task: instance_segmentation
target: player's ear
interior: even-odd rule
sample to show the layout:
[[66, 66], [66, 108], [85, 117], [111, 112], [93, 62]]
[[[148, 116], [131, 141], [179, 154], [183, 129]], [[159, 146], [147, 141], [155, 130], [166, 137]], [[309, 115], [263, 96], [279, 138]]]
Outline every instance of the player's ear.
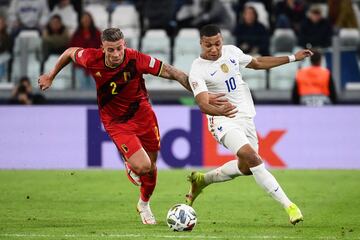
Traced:
[[99, 46], [101, 47], [103, 53], [105, 53], [105, 50], [103, 45]]

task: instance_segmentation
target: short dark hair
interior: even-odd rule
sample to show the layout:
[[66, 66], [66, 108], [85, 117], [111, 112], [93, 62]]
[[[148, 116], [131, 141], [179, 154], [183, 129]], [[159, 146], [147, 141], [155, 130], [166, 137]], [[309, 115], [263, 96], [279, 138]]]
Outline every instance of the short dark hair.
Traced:
[[314, 49], [310, 50], [314, 53], [313, 54], [310, 58], [311, 64], [314, 65], [320, 65], [321, 63], [321, 57], [322, 57], [320, 52], [318, 51], [320, 50]]
[[104, 30], [101, 35], [101, 41], [105, 41], [114, 42], [119, 40], [124, 39], [124, 35], [120, 29], [118, 28], [108, 28]]
[[204, 26], [200, 29], [200, 37], [204, 37], [203, 36], [207, 37], [211, 37], [216, 35], [220, 33], [221, 33], [220, 28], [217, 26], [213, 24], [209, 24]]

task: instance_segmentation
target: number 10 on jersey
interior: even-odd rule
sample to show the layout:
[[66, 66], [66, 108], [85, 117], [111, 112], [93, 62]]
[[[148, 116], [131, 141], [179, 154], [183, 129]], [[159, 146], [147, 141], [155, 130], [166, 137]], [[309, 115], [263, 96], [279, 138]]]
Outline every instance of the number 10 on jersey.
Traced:
[[236, 84], [235, 79], [236, 78], [232, 77], [228, 80], [225, 80], [225, 81], [227, 88], [228, 92], [234, 91], [236, 88]]

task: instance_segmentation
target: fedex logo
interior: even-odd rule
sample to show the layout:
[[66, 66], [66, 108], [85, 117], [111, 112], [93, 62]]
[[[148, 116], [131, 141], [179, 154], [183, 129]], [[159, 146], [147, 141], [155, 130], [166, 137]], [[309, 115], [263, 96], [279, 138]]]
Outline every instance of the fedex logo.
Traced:
[[[187, 166], [200, 167], [212, 167], [219, 166], [230, 160], [236, 158], [231, 153], [219, 151], [219, 145], [211, 134], [207, 128], [207, 118], [197, 109], [187, 109], [188, 113], [188, 124], [186, 128], [175, 124], [161, 133], [161, 147], [160, 154], [162, 159], [168, 166], [178, 168]], [[87, 160], [88, 166], [95, 167], [102, 167], [102, 143], [112, 141], [101, 126], [98, 111], [94, 109], [88, 109], [87, 116]], [[259, 154], [268, 165], [272, 167], [286, 167], [286, 163], [281, 158], [274, 150], [275, 145], [279, 142], [286, 132], [285, 130], [279, 129], [270, 130], [265, 136], [258, 133], [259, 145]], [[179, 157], [175, 152], [183, 149], [174, 149], [175, 141], [180, 140], [187, 142], [189, 148], [185, 156]], [[175, 119], [178, 121], [184, 121], [184, 119]], [[160, 130], [162, 126], [160, 122]], [[184, 118], [187, 116], [181, 116]]]

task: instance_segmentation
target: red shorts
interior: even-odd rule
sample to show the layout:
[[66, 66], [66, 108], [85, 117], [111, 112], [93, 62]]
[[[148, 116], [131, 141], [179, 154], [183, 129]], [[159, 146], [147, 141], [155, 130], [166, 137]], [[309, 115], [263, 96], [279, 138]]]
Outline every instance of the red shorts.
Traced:
[[130, 119], [127, 123], [116, 124], [115, 128], [112, 127], [113, 130], [107, 130], [110, 136], [120, 152], [127, 159], [129, 158], [136, 152], [143, 147], [146, 152], [156, 152], [160, 150], [160, 135], [157, 121], [154, 111], [150, 108], [139, 110], [139, 112], [135, 114], [134, 119]]

